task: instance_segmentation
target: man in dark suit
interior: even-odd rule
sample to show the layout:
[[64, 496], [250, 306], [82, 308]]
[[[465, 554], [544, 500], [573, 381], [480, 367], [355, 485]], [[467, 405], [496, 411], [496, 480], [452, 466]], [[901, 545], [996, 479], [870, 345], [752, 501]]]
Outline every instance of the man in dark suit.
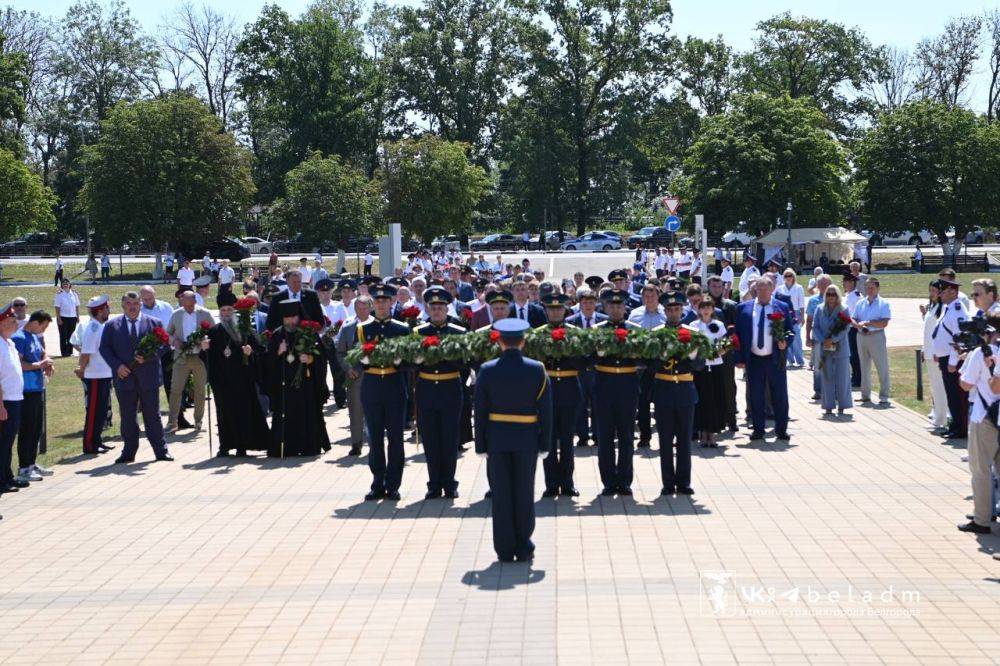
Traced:
[[144, 358], [135, 353], [141, 339], [155, 328], [162, 328], [162, 321], [141, 313], [141, 303], [138, 293], [129, 291], [122, 298], [123, 315], [109, 320], [104, 328], [99, 349], [101, 355], [114, 373], [114, 386], [120, 409], [121, 421], [121, 431], [124, 442], [122, 453], [115, 463], [130, 463], [134, 461], [138, 448], [139, 430], [137, 420], [137, 410], [142, 411], [146, 437], [152, 446], [157, 461], [172, 461], [164, 441], [162, 424], [159, 408], [159, 387], [163, 384], [160, 357], [166, 351], [166, 347], [160, 347], [152, 357]]
[[486, 456], [492, 495], [492, 515], [494, 548], [500, 562], [531, 561], [535, 547], [531, 540], [535, 522], [534, 491], [537, 456], [543, 459], [550, 455], [552, 424], [552, 391], [543, 364], [522, 357], [523, 334], [530, 326], [523, 320], [508, 318], [494, 323], [494, 329], [500, 333], [501, 356], [482, 365], [478, 374], [475, 393], [475, 444], [477, 454]]
[[[311, 289], [303, 288], [302, 283], [302, 275], [298, 270], [294, 269], [285, 274], [286, 286], [271, 299], [271, 303], [279, 303], [286, 300], [297, 300], [301, 302], [304, 313], [303, 319], [323, 323], [324, 315], [317, 293]], [[270, 308], [267, 315], [266, 326], [267, 331], [273, 331], [282, 325], [282, 318], [278, 308]]]
[[[774, 284], [770, 277], [763, 275], [756, 280], [757, 299], [739, 304], [736, 321], [736, 331], [741, 343], [736, 367], [747, 369], [748, 389], [753, 427], [751, 440], [763, 440], [765, 429], [765, 390], [769, 390], [775, 422], [775, 433], [778, 440], [788, 441], [788, 401], [785, 362], [785, 352], [793, 331], [793, 321], [791, 310], [782, 302], [772, 298]], [[784, 335], [776, 340], [772, 333], [771, 315], [783, 317]]]
[[458, 292], [457, 296], [457, 300], [467, 303], [475, 300], [476, 296], [473, 281], [475, 277], [475, 272], [470, 266], [462, 266], [459, 278], [456, 283]]
[[491, 326], [493, 322], [510, 316], [510, 305], [513, 299], [512, 294], [506, 290], [499, 290], [488, 293], [486, 296], [487, 305], [473, 312], [471, 322], [470, 329], [474, 331]]
[[516, 282], [511, 289], [514, 301], [511, 305], [510, 318], [515, 318], [527, 321], [530, 327], [533, 328], [544, 325], [547, 320], [543, 309], [540, 305], [529, 302], [529, 291], [527, 283], [523, 282]]
[[[576, 423], [577, 446], [587, 446], [593, 432], [594, 441], [598, 441], [596, 411], [594, 404], [594, 394], [595, 372], [592, 366], [586, 364], [581, 370], [580, 379], [583, 396]], [[566, 319], [567, 323], [578, 328], [591, 328], [608, 318], [606, 314], [597, 311], [597, 292], [587, 287], [583, 287], [577, 290], [577, 297], [579, 304], [579, 312]], [[598, 277], [598, 285], [602, 281]]]

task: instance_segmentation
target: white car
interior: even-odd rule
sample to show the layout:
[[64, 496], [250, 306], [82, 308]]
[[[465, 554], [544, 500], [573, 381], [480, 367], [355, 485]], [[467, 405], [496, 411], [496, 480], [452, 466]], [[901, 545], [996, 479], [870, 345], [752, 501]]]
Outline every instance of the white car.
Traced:
[[560, 250], [571, 251], [608, 251], [620, 249], [621, 245], [620, 239], [601, 233], [595, 232], [589, 232], [578, 238], [572, 239], [565, 242], [560, 245]]
[[735, 247], [749, 247], [754, 240], [754, 236], [748, 233], [741, 231], [731, 231], [724, 234], [721, 238], [721, 242], [724, 247], [734, 248]]
[[939, 240], [937, 236], [934, 232], [927, 230], [921, 230], [919, 233], [910, 231], [902, 231], [894, 233], [876, 232], [866, 231], [860, 233], [867, 237], [875, 236], [875, 244], [884, 246], [895, 245], [935, 245], [939, 244]]
[[270, 242], [258, 237], [244, 237], [242, 240], [249, 248], [252, 254], [271, 254], [273, 245]]

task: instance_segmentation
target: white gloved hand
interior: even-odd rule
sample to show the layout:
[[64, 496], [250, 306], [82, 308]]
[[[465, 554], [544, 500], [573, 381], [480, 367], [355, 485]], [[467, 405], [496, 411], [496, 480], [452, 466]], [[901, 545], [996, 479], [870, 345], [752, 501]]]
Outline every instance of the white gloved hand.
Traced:
[[540, 451], [538, 455], [539, 459], [543, 460], [547, 458], [550, 452], [546, 451]]

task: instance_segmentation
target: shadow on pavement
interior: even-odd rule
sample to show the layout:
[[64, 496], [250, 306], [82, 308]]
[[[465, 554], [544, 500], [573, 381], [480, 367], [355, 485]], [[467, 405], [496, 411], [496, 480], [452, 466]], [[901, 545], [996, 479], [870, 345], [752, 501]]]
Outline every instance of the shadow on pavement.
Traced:
[[478, 589], [492, 591], [513, 589], [520, 585], [531, 585], [542, 581], [545, 577], [545, 570], [534, 570], [531, 563], [521, 563], [513, 562], [509, 563], [493, 562], [489, 567], [483, 570], [470, 570], [463, 575], [461, 580], [463, 584], [477, 587]]

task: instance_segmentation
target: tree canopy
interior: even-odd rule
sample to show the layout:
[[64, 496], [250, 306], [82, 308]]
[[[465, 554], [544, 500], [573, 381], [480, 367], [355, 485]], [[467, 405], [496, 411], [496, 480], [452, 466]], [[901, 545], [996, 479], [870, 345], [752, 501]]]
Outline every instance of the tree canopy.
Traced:
[[49, 229], [54, 222], [53, 209], [56, 203], [56, 198], [49, 188], [45, 186], [37, 175], [31, 172], [19, 157], [10, 151], [0, 148], [0, 233], [5, 237], [11, 237], [32, 230]]

